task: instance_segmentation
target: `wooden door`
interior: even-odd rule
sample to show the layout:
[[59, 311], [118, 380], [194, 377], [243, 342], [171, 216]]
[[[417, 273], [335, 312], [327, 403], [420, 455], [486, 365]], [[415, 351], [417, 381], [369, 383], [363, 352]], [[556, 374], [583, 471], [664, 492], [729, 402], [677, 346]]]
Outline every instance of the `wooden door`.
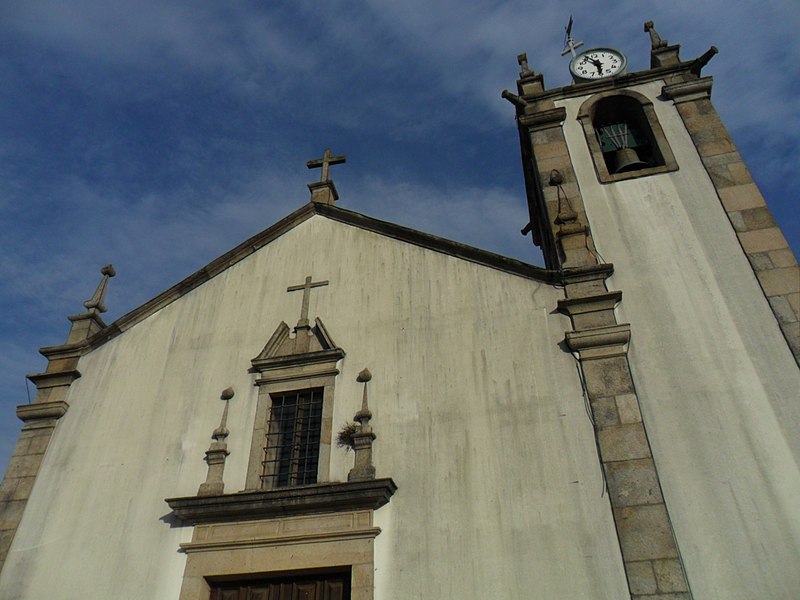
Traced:
[[310, 576], [289, 578], [279, 578], [264, 580], [230, 583], [212, 584], [210, 600], [349, 600], [349, 574], [344, 574]]

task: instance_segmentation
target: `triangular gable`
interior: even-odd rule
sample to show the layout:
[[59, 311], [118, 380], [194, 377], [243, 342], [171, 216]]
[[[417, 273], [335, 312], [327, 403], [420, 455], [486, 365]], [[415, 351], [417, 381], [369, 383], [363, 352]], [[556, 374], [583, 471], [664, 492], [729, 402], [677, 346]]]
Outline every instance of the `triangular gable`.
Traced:
[[144, 304], [124, 315], [93, 336], [88, 340], [90, 348], [96, 348], [213, 278], [315, 215], [319, 215], [345, 224], [501, 271], [550, 284], [560, 284], [560, 275], [558, 271], [549, 270], [471, 246], [377, 219], [333, 205], [310, 202], [259, 233], [253, 236], [178, 283]]

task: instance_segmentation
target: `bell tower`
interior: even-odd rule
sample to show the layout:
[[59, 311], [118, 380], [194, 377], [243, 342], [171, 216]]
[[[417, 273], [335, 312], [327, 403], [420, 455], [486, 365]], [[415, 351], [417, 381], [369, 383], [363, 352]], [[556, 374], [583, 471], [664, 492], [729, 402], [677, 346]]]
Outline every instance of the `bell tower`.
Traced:
[[[530, 220], [522, 234], [532, 233], [533, 242], [542, 249], [547, 268], [560, 269], [603, 263], [598, 253], [612, 241], [629, 239], [630, 230], [621, 229], [621, 218], [646, 219], [635, 226], [640, 231], [655, 214], [647, 208], [649, 198], [669, 204], [689, 186], [697, 189], [681, 203], [689, 222], [661, 221], [651, 224], [660, 228], [699, 227], [705, 218], [723, 223], [735, 236], [795, 358], [800, 361], [800, 297], [797, 262], [710, 99], [713, 79], [701, 72], [718, 50], [713, 46], [701, 56], [686, 62], [679, 57], [680, 45], [670, 43], [658, 34], [651, 20], [643, 25], [651, 40], [650, 69], [627, 73], [627, 60], [621, 52], [608, 48], [582, 49], [583, 43], [573, 41], [569, 22], [565, 54], [571, 53], [570, 69], [574, 84], [550, 90], [545, 89], [543, 74], [533, 72], [524, 53], [519, 55], [520, 72], [516, 95], [506, 90], [502, 94], [516, 109]], [[607, 240], [600, 235], [601, 219], [610, 227]], [[626, 202], [642, 191], [648, 195], [641, 202]]]
[[[572, 330], [565, 333], [565, 346], [579, 361], [631, 598], [702, 598], [728, 589], [737, 599], [750, 584], [732, 569], [725, 581], [701, 549], [715, 539], [722, 554], [752, 543], [731, 532], [743, 526], [737, 506], [712, 499], [723, 493], [710, 483], [707, 490], [694, 489], [700, 464], [717, 475], [743, 476], [736, 463], [719, 453], [746, 452], [747, 434], [738, 439], [732, 414], [748, 408], [753, 389], [788, 372], [796, 380], [800, 355], [800, 273], [797, 262], [710, 100], [713, 79], [701, 72], [718, 50], [713, 46], [697, 59], [681, 60], [678, 47], [660, 36], [651, 21], [643, 25], [651, 40], [650, 69], [630, 73], [624, 53], [609, 47], [584, 48], [571, 37], [571, 18], [564, 53], [569, 55], [573, 84], [549, 90], [521, 53], [517, 94], [506, 90], [501, 95], [515, 106], [530, 219], [524, 230], [542, 250], [547, 267], [560, 273], [566, 295], [557, 308], [571, 319]], [[799, 412], [789, 402], [763, 390], [755, 394], [765, 411], [784, 419]], [[758, 487], [759, 473], [752, 472], [741, 485]]]

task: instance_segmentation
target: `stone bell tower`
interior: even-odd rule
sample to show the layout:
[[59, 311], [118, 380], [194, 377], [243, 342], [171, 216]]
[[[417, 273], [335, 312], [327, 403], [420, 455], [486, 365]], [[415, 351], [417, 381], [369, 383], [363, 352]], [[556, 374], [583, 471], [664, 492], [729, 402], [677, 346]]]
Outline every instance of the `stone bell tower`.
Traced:
[[[578, 358], [632, 598], [700, 598], [733, 583], [715, 579], [699, 548], [719, 531], [738, 526], [735, 505], [727, 512], [713, 501], [719, 489], [693, 490], [691, 470], [701, 461], [710, 472], [739, 468], [715, 453], [740, 447], [728, 428], [715, 446], [711, 439], [722, 429], [727, 409], [770, 377], [776, 363], [796, 377], [800, 348], [800, 274], [797, 263], [711, 102], [712, 78], [700, 72], [718, 51], [714, 46], [695, 60], [681, 60], [678, 46], [660, 37], [651, 21], [643, 26], [651, 41], [650, 69], [629, 73], [623, 52], [605, 47], [582, 50], [572, 38], [569, 24], [566, 54], [571, 54], [572, 85], [548, 90], [521, 53], [517, 93], [502, 92], [516, 110], [530, 219], [524, 230], [542, 250], [548, 268], [560, 271], [566, 295], [557, 308], [573, 322], [564, 345]], [[765, 410], [784, 418], [798, 410], [770, 393], [760, 396]], [[713, 523], [703, 523], [703, 512], [716, 512]], [[720, 418], [709, 398], [719, 399]], [[676, 439], [692, 449], [676, 450]], [[740, 545], [734, 534], [726, 543]], [[708, 494], [707, 502], [693, 495]]]

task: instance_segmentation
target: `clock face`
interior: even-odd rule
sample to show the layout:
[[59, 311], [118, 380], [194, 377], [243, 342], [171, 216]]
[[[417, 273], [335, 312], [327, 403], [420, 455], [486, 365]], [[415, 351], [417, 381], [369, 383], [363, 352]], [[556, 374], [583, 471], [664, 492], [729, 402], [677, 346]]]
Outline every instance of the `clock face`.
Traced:
[[626, 60], [623, 54], [613, 49], [603, 48], [597, 48], [582, 52], [570, 61], [570, 69], [575, 78], [581, 80], [596, 80], [614, 76], [623, 72], [626, 64]]

